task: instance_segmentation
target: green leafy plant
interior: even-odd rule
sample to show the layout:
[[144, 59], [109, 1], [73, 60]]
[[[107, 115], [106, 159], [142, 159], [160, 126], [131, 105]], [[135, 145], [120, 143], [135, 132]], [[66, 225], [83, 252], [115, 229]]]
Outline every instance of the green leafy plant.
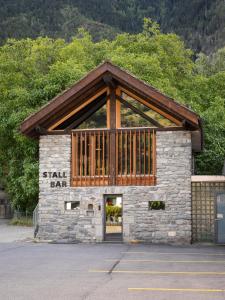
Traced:
[[111, 217], [116, 221], [114, 222], [118, 222], [118, 218], [122, 216], [122, 207], [118, 206], [114, 205], [116, 206], [112, 206], [108, 205], [107, 207], [106, 205], [106, 217], [107, 221], [110, 221]]
[[164, 210], [165, 208], [165, 202], [163, 201], [149, 201], [149, 209], [152, 210]]

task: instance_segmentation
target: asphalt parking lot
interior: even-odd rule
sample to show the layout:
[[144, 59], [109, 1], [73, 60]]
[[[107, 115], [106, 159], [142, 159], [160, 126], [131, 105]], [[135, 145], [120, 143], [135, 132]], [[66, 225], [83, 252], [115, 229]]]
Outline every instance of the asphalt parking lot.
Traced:
[[225, 246], [218, 247], [214, 246], [201, 246], [179, 247], [150, 245], [100, 244], [89, 245], [85, 244], [37, 244], [29, 242], [0, 243], [0, 299], [55, 299], [94, 299], [98, 300], [119, 299], [174, 299], [199, 299], [225, 299]]

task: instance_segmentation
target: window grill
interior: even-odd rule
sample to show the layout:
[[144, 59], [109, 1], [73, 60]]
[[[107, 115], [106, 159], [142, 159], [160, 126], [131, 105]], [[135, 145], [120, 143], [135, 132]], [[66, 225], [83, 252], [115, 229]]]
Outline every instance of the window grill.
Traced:
[[192, 241], [195, 242], [202, 242], [200, 241], [212, 242], [214, 241], [215, 233], [215, 207], [216, 195], [217, 193], [225, 190], [225, 182], [192, 182]]
[[105, 130], [72, 131], [72, 186], [78, 186], [115, 185], [151, 185], [155, 184], [155, 131], [149, 128], [142, 128], [138, 129], [127, 129]]

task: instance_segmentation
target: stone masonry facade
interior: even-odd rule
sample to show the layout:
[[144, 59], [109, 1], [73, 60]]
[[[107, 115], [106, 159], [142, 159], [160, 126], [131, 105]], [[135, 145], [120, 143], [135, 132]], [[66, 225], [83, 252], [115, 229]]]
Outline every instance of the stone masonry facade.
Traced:
[[[40, 136], [40, 167], [39, 171], [40, 175], [39, 180], [39, 228], [37, 237], [41, 239], [89, 242], [103, 242], [104, 234], [104, 195], [111, 194], [118, 194], [122, 195], [123, 203], [123, 238], [124, 242], [135, 240], [153, 243], [164, 243], [187, 244], [191, 243], [191, 158], [192, 160], [191, 135], [189, 131], [158, 131], [156, 137], [156, 146], [157, 184], [154, 186], [116, 186], [94, 187], [70, 187], [71, 161], [71, 135], [50, 135]], [[51, 187], [51, 182], [58, 179], [43, 176], [43, 172], [58, 172], [65, 174], [65, 178], [66, 186], [60, 187]], [[165, 210], [148, 210], [148, 201], [165, 201]], [[80, 209], [69, 211], [65, 210], [65, 201], [80, 201]], [[93, 205], [94, 212], [90, 216], [88, 208], [89, 203]]]

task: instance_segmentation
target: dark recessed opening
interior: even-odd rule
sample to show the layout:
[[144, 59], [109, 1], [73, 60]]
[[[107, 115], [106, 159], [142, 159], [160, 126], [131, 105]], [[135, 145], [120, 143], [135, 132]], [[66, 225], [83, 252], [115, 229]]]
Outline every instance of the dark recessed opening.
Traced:
[[88, 210], [91, 210], [92, 212], [93, 208], [93, 204], [88, 204]]
[[165, 202], [163, 201], [149, 201], [148, 208], [150, 210], [165, 210]]

